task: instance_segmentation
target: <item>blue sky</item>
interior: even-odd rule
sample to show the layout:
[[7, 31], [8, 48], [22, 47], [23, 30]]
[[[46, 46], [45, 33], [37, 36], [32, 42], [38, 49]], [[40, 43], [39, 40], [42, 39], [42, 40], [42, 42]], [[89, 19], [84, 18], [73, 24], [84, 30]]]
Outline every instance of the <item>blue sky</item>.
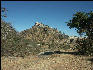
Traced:
[[61, 31], [70, 36], [78, 36], [77, 32], [73, 29], [69, 29], [69, 28], [66, 24], [65, 22], [67, 22], [72, 18], [73, 14], [77, 12], [78, 11], [82, 11], [86, 12], [93, 11], [93, 1], [1, 1], [1, 7], [4, 7], [8, 9], [7, 15], [8, 17], [4, 19], [6, 21], [12, 23], [13, 27], [18, 31], [20, 32], [21, 31], [31, 28], [35, 23], [35, 22], [39, 21], [37, 22], [42, 22], [43, 24], [48, 25], [51, 27], [56, 28], [60, 31]]

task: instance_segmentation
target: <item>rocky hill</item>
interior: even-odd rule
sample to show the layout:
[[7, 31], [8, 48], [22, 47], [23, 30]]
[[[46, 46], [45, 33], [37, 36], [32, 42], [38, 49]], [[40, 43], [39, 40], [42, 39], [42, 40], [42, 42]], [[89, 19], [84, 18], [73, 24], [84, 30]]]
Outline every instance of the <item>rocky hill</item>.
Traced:
[[[61, 43], [63, 39], [68, 39], [69, 36], [61, 33], [61, 32], [54, 28], [52, 28], [47, 25], [45, 25], [41, 23], [36, 22], [34, 26], [32, 26], [32, 28], [22, 31], [20, 34], [22, 37], [23, 38], [26, 40], [31, 40], [31, 41], [36, 43], [38, 47], [39, 45], [41, 48], [40, 52], [41, 51], [50, 50], [58, 50], [63, 47], [61, 46], [64, 44]], [[30, 46], [30, 44], [27, 45]]]
[[[17, 32], [15, 33], [16, 30], [14, 30], [14, 32], [11, 28], [10, 31], [8, 31], [6, 31], [10, 29], [6, 29], [7, 28], [3, 26], [5, 24], [9, 27], [13, 27], [12, 26], [7, 24], [7, 23], [4, 22], [4, 24], [2, 21], [2, 29], [1, 30], [2, 36], [6, 34], [2, 34], [5, 33], [9, 32], [8, 33], [8, 35], [6, 35], [7, 39], [8, 40], [3, 39], [3, 36], [2, 38], [2, 43], [1, 41], [2, 47], [2, 57], [3, 55], [7, 56], [5, 55], [10, 56], [10, 55], [17, 56], [22, 56], [32, 54], [37, 54], [41, 52], [50, 51], [59, 51], [63, 49], [64, 50], [71, 49], [69, 48], [73, 47], [73, 42], [75, 42], [71, 39], [70, 38], [69, 36], [64, 34], [64, 33], [62, 34], [60, 30], [59, 32], [56, 28], [52, 28], [47, 25], [45, 25], [41, 23], [36, 22], [34, 26], [31, 27], [33, 28], [27, 29], [19, 33]], [[8, 51], [10, 53], [5, 53]], [[3, 41], [7, 41], [6, 43], [4, 42]], [[11, 30], [13, 31], [11, 33]]]

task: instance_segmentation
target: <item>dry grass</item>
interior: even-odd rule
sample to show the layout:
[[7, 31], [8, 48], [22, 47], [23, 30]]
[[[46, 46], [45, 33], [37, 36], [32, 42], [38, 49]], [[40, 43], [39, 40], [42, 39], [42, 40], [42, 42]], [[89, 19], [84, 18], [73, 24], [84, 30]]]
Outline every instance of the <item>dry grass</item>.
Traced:
[[87, 60], [89, 58], [93, 58], [93, 57], [81, 56], [77, 56], [69, 54], [52, 54], [54, 55], [45, 56], [37, 57], [39, 56], [31, 55], [29, 56], [24, 58], [20, 57], [1, 57], [1, 66], [2, 70], [92, 70], [93, 68], [93, 63], [92, 62]]

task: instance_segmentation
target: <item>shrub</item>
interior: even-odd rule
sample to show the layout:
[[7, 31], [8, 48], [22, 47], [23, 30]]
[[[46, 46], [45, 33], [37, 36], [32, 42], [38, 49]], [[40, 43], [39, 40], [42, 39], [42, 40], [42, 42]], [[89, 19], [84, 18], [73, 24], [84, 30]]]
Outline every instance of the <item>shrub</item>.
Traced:
[[[8, 54], [9, 52], [9, 55], [12, 50], [12, 46], [13, 47], [15, 43], [16, 45], [16, 38], [17, 40], [16, 36], [17, 38], [17, 33], [15, 29], [13, 28], [11, 24], [3, 21], [1, 21], [1, 53], [2, 57], [4, 54]], [[7, 52], [6, 53], [6, 51], [7, 51]]]
[[78, 49], [78, 51], [80, 54], [93, 55], [93, 40], [88, 38], [82, 38], [84, 39], [79, 39], [75, 42], [77, 43], [76, 49]]

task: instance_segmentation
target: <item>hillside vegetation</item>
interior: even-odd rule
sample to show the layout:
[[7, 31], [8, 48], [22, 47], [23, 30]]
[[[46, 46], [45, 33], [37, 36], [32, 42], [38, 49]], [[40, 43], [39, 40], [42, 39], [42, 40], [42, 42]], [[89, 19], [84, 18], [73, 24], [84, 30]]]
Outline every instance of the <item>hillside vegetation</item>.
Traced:
[[2, 56], [26, 56], [30, 54], [37, 54], [41, 52], [48, 51], [61, 51], [59, 50], [66, 48], [64, 49], [69, 49], [70, 47], [70, 46], [67, 42], [67, 41], [69, 37], [70, 36], [61, 33], [61, 32], [54, 28], [52, 28], [47, 25], [45, 25], [41, 23], [37, 23], [33, 26], [32, 27], [32, 28], [25, 30], [19, 33], [20, 32], [16, 32], [16, 30], [8, 23], [2, 21], [1, 26], [2, 27], [1, 30], [2, 42], [1, 40], [2, 47], [1, 45], [2, 50], [1, 48], [2, 51], [1, 52]]

